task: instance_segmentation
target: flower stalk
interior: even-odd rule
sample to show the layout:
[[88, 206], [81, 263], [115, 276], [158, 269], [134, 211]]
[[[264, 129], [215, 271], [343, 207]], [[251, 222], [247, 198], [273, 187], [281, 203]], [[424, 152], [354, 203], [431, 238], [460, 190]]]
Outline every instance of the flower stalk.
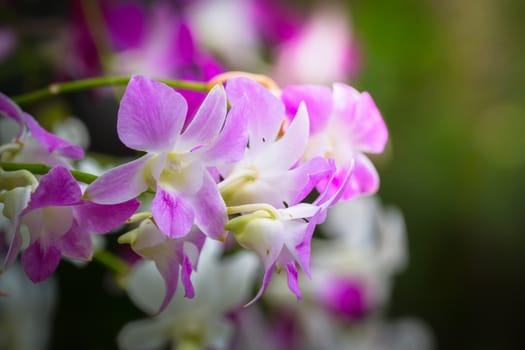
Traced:
[[[43, 164], [31, 163], [20, 163], [4, 162], [0, 162], [0, 168], [6, 171], [27, 170], [35, 175], [44, 175], [48, 173], [52, 168], [52, 167]], [[75, 179], [83, 183], [89, 184], [95, 181], [98, 177], [98, 176], [76, 170], [69, 170]]]
[[[127, 85], [131, 78], [130, 76], [121, 76], [117, 77], [100, 77], [84, 79], [60, 83], [54, 83], [45, 88], [28, 93], [19, 95], [12, 98], [13, 101], [20, 105], [32, 103], [44, 99], [57, 95], [86, 90], [99, 87], [110, 86]], [[207, 92], [209, 89], [208, 83], [202, 82], [167, 79], [159, 79], [157, 80], [169, 86], [187, 90]]]

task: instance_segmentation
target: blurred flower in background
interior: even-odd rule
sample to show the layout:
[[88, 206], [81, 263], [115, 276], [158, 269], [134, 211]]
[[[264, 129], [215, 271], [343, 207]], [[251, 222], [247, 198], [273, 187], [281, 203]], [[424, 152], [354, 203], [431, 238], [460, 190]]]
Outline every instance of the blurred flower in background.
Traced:
[[12, 53], [13, 50], [15, 49], [16, 41], [14, 32], [8, 28], [0, 27], [0, 62], [1, 62]]
[[296, 84], [300, 83], [327, 84], [337, 81], [347, 81], [356, 77], [361, 67], [361, 56], [359, 46], [353, 34], [346, 8], [342, 3], [318, 4], [308, 11], [292, 4], [277, 1], [245, 0], [201, 0], [192, 2], [185, 11], [197, 39], [212, 52], [218, 55], [227, 67], [236, 70], [242, 69], [270, 75], [280, 84]]
[[16, 264], [0, 278], [0, 290], [7, 294], [0, 297], [0, 347], [4, 349], [20, 350], [31, 349], [48, 349], [55, 311], [58, 300], [58, 289], [57, 282], [54, 278], [47, 280], [41, 284], [34, 284], [28, 280], [20, 265]]

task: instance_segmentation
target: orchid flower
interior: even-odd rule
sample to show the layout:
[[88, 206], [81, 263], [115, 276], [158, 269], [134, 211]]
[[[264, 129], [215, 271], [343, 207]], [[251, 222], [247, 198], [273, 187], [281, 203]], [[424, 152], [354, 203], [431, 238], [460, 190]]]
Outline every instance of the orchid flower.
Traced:
[[309, 124], [307, 110], [303, 107], [299, 107], [293, 121], [287, 128], [284, 135], [280, 136], [282, 122], [285, 120], [285, 112], [283, 103], [268, 90], [255, 81], [245, 78], [237, 78], [228, 80], [226, 88], [229, 100], [232, 106], [246, 104], [245, 110], [248, 117], [247, 125], [249, 142], [249, 147], [245, 152], [242, 159], [229, 168], [220, 170], [224, 176], [224, 180], [218, 184], [227, 205], [239, 205], [253, 203], [265, 203], [280, 209], [298, 203], [309, 194], [316, 183], [330, 171], [328, 164], [321, 158], [315, 158], [301, 165], [296, 166], [303, 156], [308, 140], [308, 132]]
[[345, 9], [327, 6], [311, 11], [311, 16], [307, 18], [297, 32], [281, 43], [276, 48], [274, 71], [271, 75], [277, 77], [280, 84], [326, 84], [330, 82], [347, 79], [356, 75], [360, 68], [360, 53], [352, 35]]
[[[365, 310], [376, 310], [388, 301], [391, 287], [392, 277], [405, 266], [407, 261], [406, 244], [406, 233], [403, 216], [397, 208], [384, 208], [376, 196], [359, 198], [332, 207], [326, 221], [321, 228], [329, 239], [319, 243], [312, 258], [314, 263], [316, 275], [321, 283], [313, 286], [312, 293], [319, 302], [335, 313], [341, 315], [345, 314], [345, 291], [355, 287], [361, 290]], [[336, 295], [340, 296], [339, 307]], [[350, 313], [346, 312], [347, 316], [355, 316]]]
[[[145, 6], [136, 2], [126, 2], [100, 1], [100, 7], [103, 23], [107, 30], [107, 43], [112, 52], [109, 60], [106, 68], [113, 74], [136, 74], [147, 75], [151, 77], [167, 77], [197, 80], [207, 80], [223, 70], [211, 55], [206, 53], [197, 44], [184, 18], [176, 8], [165, 2]], [[75, 69], [74, 74], [92, 75], [96, 73], [98, 61], [96, 44], [90, 32], [87, 15], [80, 7], [78, 2], [73, 2], [73, 22], [71, 28], [70, 43], [73, 47], [76, 60], [71, 63], [71, 68]]]
[[67, 141], [43, 129], [34, 118], [21, 110], [18, 106], [5, 95], [0, 92], [0, 113], [6, 116], [18, 124], [18, 132], [13, 142], [3, 146], [0, 150], [0, 158], [4, 161], [34, 163], [42, 163], [50, 166], [61, 165], [69, 167], [68, 159], [80, 159], [84, 157], [84, 152], [82, 148]]
[[[152, 349], [161, 348], [170, 342], [173, 347], [199, 349], [209, 348], [226, 350], [234, 330], [227, 318], [227, 313], [239, 308], [249, 294], [257, 264], [257, 260], [254, 255], [248, 252], [240, 252], [230, 257], [221, 257], [223, 246], [221, 242], [207, 239], [203, 247], [197, 270], [192, 276], [196, 291], [195, 298], [187, 299], [177, 294], [162, 313], [154, 317], [129, 323], [121, 331], [118, 337], [119, 347], [123, 349]], [[132, 301], [140, 308], [148, 313], [154, 313], [163, 301], [163, 282], [151, 262], [144, 261], [133, 268], [128, 279], [127, 291]]]
[[141, 256], [146, 259], [154, 261], [157, 269], [160, 273], [165, 282], [166, 292], [162, 303], [158, 312], [163, 311], [172, 299], [176, 291], [180, 274], [180, 278], [185, 291], [185, 297], [189, 298], [193, 298], [195, 294], [193, 286], [190, 278], [192, 271], [196, 269], [200, 253], [206, 237], [201, 231], [194, 226], [190, 232], [184, 237], [180, 238], [169, 238], [159, 230], [159, 229], [149, 218], [142, 221], [139, 227], [118, 238], [120, 243], [129, 243], [134, 251]]
[[322, 192], [326, 186], [330, 186], [332, 191], [336, 191], [341, 184], [340, 179], [344, 177], [347, 170], [353, 162], [352, 176], [341, 198], [346, 200], [361, 194], [371, 194], [377, 191], [379, 184], [379, 176], [374, 166], [364, 153], [380, 153], [384, 150], [388, 137], [388, 132], [380, 113], [371, 96], [366, 92], [361, 93], [347, 85], [336, 82], [331, 90], [327, 87], [315, 85], [301, 85], [289, 86], [282, 91], [281, 97], [285, 104], [288, 114], [292, 118], [300, 108], [301, 103], [305, 103], [309, 113], [310, 121], [310, 136], [303, 160], [308, 160], [319, 156], [334, 160], [337, 167], [337, 173], [334, 181], [328, 182], [328, 176], [318, 184], [317, 189]]
[[96, 204], [86, 200], [82, 200], [82, 192], [80, 186], [65, 167], [57, 166], [41, 178], [38, 185], [30, 197], [29, 204], [20, 214], [5, 262], [5, 267], [9, 266], [15, 259], [22, 244], [22, 234], [21, 229], [24, 224], [27, 228], [29, 233], [29, 245], [22, 253], [22, 263], [24, 270], [30, 279], [35, 283], [44, 280], [55, 271], [62, 255], [67, 257], [87, 260], [91, 258], [92, 250], [92, 244], [90, 233], [106, 233], [122, 225], [135, 211], [140, 203], [134, 199], [117, 204], [107, 205]]
[[187, 127], [183, 129], [186, 118], [187, 104], [183, 97], [171, 88], [158, 82], [136, 75], [130, 82], [122, 99], [118, 114], [117, 130], [120, 139], [127, 147], [147, 153], [138, 159], [114, 168], [103, 175], [90, 185], [86, 191], [86, 197], [96, 203], [111, 204], [128, 200], [137, 196], [149, 187], [155, 189], [156, 193], [152, 203], [152, 212], [155, 223], [164, 234], [171, 238], [179, 238], [185, 236], [190, 230], [194, 223], [207, 235], [213, 238], [222, 238], [225, 234], [223, 227], [227, 220], [226, 207], [215, 182], [207, 169], [224, 163], [236, 161], [242, 157], [247, 141], [245, 126], [245, 116], [241, 108], [233, 107], [227, 115], [226, 106], [226, 95], [222, 87], [218, 85], [212, 89]]
[[[252, 206], [229, 207], [231, 212], [246, 212], [250, 210], [254, 212], [235, 217], [228, 222], [225, 227], [234, 233], [236, 239], [240, 245], [248, 249], [256, 251], [262, 260], [265, 270], [262, 286], [256, 296], [248, 305], [260, 298], [269, 284], [274, 268], [284, 268], [288, 276], [288, 287], [300, 301], [302, 296], [299, 286], [297, 264], [310, 278], [310, 255], [311, 241], [316, 225], [325, 221], [327, 209], [338, 201], [344, 186], [340, 186], [340, 190], [329, 196], [327, 190], [323, 193], [312, 203], [302, 203], [283, 209], [276, 209], [266, 204], [256, 204]], [[351, 174], [349, 170], [343, 182], [347, 182]]]

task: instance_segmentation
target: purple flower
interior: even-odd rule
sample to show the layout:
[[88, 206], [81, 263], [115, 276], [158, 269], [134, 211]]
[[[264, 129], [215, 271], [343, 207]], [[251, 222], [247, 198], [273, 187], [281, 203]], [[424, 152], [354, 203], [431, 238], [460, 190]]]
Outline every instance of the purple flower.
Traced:
[[228, 80], [226, 88], [231, 106], [242, 106], [248, 118], [247, 125], [249, 142], [249, 146], [242, 159], [231, 167], [220, 169], [225, 179], [219, 185], [222, 195], [228, 205], [240, 205], [252, 203], [267, 203], [277, 208], [281, 208], [298, 203], [309, 194], [318, 181], [331, 171], [324, 159], [318, 157], [298, 166], [307, 145], [309, 124], [308, 115], [304, 107], [299, 107], [292, 123], [287, 128], [285, 133], [281, 137], [281, 126], [286, 117], [283, 103], [260, 84], [247, 78], [237, 78]]
[[6, 267], [14, 260], [22, 243], [21, 225], [26, 225], [29, 232], [29, 245], [22, 253], [22, 262], [24, 270], [33, 282], [39, 282], [47, 278], [58, 266], [61, 256], [86, 260], [91, 259], [92, 249], [90, 233], [105, 233], [121, 226], [136, 210], [139, 204], [135, 199], [117, 204], [109, 205], [96, 204], [82, 199], [82, 192], [80, 186], [65, 167], [57, 166], [41, 178], [39, 184], [31, 195], [28, 206], [22, 211], [6, 259]]
[[384, 150], [388, 137], [388, 131], [380, 113], [371, 96], [366, 92], [360, 93], [349, 85], [335, 83], [332, 90], [326, 87], [317, 85], [300, 85], [290, 86], [284, 89], [281, 97], [285, 104], [289, 116], [293, 118], [301, 103], [305, 103], [310, 117], [310, 136], [304, 157], [305, 161], [319, 156], [334, 160], [337, 167], [337, 174], [333, 181], [328, 182], [329, 176], [319, 183], [317, 187], [319, 191], [323, 191], [327, 186], [332, 187], [332, 191], [336, 191], [341, 184], [340, 179], [344, 177], [348, 169], [352, 168], [352, 175], [348, 184], [343, 193], [342, 199], [348, 199], [357, 195], [374, 193], [379, 188], [379, 176], [374, 166], [364, 153], [380, 153]]
[[343, 276], [331, 276], [331, 278], [326, 278], [313, 286], [314, 290], [314, 295], [318, 302], [322, 305], [329, 311], [342, 319], [351, 321], [362, 318], [369, 310], [371, 302], [367, 300], [368, 296], [365, 286], [360, 281]]
[[[219, 64], [213, 57], [202, 50], [194, 41], [193, 35], [184, 18], [175, 8], [166, 2], [146, 6], [136, 1], [122, 2], [100, 1], [100, 7], [104, 29], [103, 34], [108, 36], [104, 38], [112, 55], [105, 68], [110, 70], [115, 74], [142, 74], [154, 77], [168, 77], [198, 80], [207, 80], [223, 70]], [[72, 64], [72, 68], [85, 75], [97, 74], [100, 69], [99, 54], [88, 21], [88, 16], [78, 2], [73, 2], [73, 21], [71, 29], [71, 43], [77, 56], [76, 60]]]
[[227, 220], [226, 207], [215, 182], [207, 168], [239, 160], [243, 154], [247, 141], [245, 129], [246, 118], [241, 108], [233, 107], [227, 114], [226, 95], [222, 86], [217, 85], [212, 89], [187, 127], [183, 128], [186, 119], [187, 105], [183, 97], [168, 86], [140, 76], [134, 76], [130, 82], [122, 99], [118, 115], [117, 131], [122, 142], [130, 148], [147, 152], [141, 158], [112, 169], [90, 185], [86, 191], [86, 196], [95, 202], [107, 204], [118, 203], [135, 197], [150, 187], [156, 190], [152, 205], [152, 213], [156, 224], [165, 235], [171, 238], [179, 238], [185, 236], [190, 230], [194, 223], [207, 235], [213, 238], [220, 238], [225, 235], [224, 226]]
[[50, 166], [61, 165], [69, 167], [67, 159], [80, 159], [84, 157], [84, 152], [82, 148], [67, 141], [43, 129], [34, 118], [21, 110], [18, 106], [5, 95], [0, 92], [0, 113], [6, 116], [14, 121], [18, 124], [19, 130], [12, 145], [13, 146], [9, 151], [11, 155], [6, 159], [4, 156], [4, 161], [11, 161], [33, 163], [42, 163]]
[[193, 298], [195, 294], [193, 286], [190, 279], [192, 273], [197, 267], [199, 256], [205, 241], [206, 237], [195, 225], [184, 238], [169, 238], [163, 233], [159, 229], [150, 219], [143, 220], [138, 228], [127, 233], [119, 238], [119, 243], [129, 243], [134, 251], [141, 256], [146, 259], [154, 261], [157, 269], [164, 280], [166, 288], [165, 295], [158, 312], [163, 311], [169, 303], [175, 294], [179, 279], [180, 273], [180, 279], [185, 291], [185, 296], [189, 298]]
[[356, 75], [360, 68], [360, 52], [348, 26], [349, 22], [344, 10], [337, 8], [323, 8], [312, 11], [311, 15], [294, 35], [276, 47], [274, 71], [271, 75], [275, 77], [280, 84], [299, 84], [303, 83], [316, 84], [326, 84], [330, 82], [347, 79]]
[[342, 185], [337, 192], [330, 195], [325, 190], [312, 204], [302, 203], [283, 209], [276, 209], [266, 204], [255, 204], [229, 208], [241, 212], [252, 212], [232, 219], [225, 225], [227, 229], [235, 233], [235, 237], [239, 244], [248, 249], [253, 250], [261, 257], [265, 270], [262, 286], [256, 296], [249, 304], [251, 304], [261, 297], [268, 285], [275, 268], [286, 270], [288, 277], [288, 287], [296, 295], [299, 301], [302, 297], [298, 281], [298, 273], [297, 264], [310, 278], [310, 255], [311, 241], [316, 225], [325, 221], [327, 209], [338, 201], [344, 187], [350, 176], [350, 172], [348, 170]]

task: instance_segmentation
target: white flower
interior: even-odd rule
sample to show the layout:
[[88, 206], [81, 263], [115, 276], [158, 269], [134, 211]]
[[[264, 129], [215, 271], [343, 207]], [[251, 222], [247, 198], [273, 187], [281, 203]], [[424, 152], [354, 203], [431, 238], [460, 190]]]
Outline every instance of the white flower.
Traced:
[[[217, 349], [223, 349], [228, 345], [233, 329], [225, 314], [239, 307], [247, 301], [258, 264], [256, 256], [248, 252], [241, 252], [229, 257], [221, 258], [222, 246], [220, 242], [208, 239], [204, 245], [199, 261], [198, 270], [191, 276], [196, 293], [193, 299], [185, 299], [181, 293], [177, 293], [164, 311], [160, 314], [152, 318], [131, 322], [122, 329], [118, 337], [118, 343], [121, 349], [156, 349], [168, 343], [178, 347], [203, 348], [211, 346]], [[132, 271], [127, 286], [129, 296], [138, 307], [150, 314], [157, 312], [164, 295], [164, 281], [151, 261], [140, 262]]]
[[38, 284], [34, 284], [28, 280], [19, 264], [14, 264], [11, 268], [0, 275], [0, 290], [8, 294], [7, 296], [0, 296], [0, 349], [21, 350], [31, 349], [35, 350], [47, 348], [56, 301], [57, 291], [56, 281], [52, 278]]

